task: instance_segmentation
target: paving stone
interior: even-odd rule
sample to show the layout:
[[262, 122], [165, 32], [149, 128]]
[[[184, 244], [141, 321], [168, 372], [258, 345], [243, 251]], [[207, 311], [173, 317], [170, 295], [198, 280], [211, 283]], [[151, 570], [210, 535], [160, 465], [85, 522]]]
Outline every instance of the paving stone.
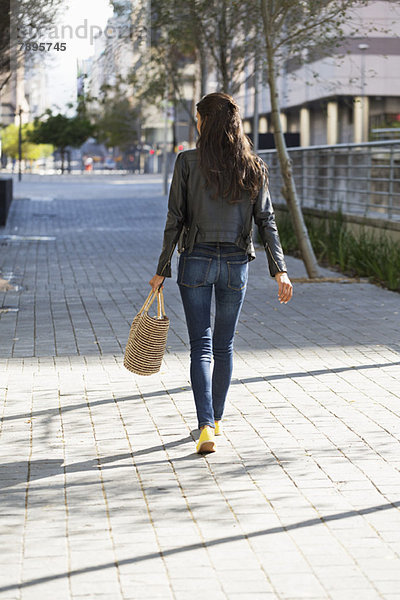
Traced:
[[[54, 241], [14, 241], [1, 249], [0, 271], [14, 271], [24, 289], [2, 295], [3, 303], [21, 308], [18, 313], [0, 313], [0, 535], [0, 600], [90, 599], [135, 600], [204, 598], [203, 581], [211, 582], [212, 598], [279, 600], [374, 600], [378, 598], [398, 600], [400, 561], [400, 413], [399, 295], [369, 284], [295, 284], [294, 298], [286, 307], [278, 304], [276, 284], [268, 274], [264, 249], [257, 249], [257, 259], [251, 263], [248, 288], [235, 339], [234, 372], [226, 409], [224, 435], [218, 439], [218, 452], [202, 458], [195, 453], [197, 425], [189, 378], [189, 342], [176, 278], [177, 256], [173, 256], [173, 278], [164, 284], [166, 311], [172, 320], [161, 372], [151, 377], [134, 376], [123, 368], [123, 352], [132, 319], [144, 302], [160, 251], [167, 205], [160, 176], [27, 176], [16, 187], [17, 200], [13, 202], [5, 233], [54, 236]], [[37, 221], [37, 204], [29, 197], [52, 196], [55, 218]], [[305, 276], [301, 261], [288, 257], [289, 276]], [[25, 580], [19, 592], [21, 572]]]

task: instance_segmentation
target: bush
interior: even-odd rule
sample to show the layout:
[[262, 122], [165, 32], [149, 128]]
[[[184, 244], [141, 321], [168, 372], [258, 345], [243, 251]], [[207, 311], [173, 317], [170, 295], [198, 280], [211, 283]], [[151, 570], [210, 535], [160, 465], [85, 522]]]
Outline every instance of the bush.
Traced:
[[[316, 220], [306, 215], [305, 219], [311, 242], [318, 261], [325, 266], [335, 267], [352, 276], [368, 277], [372, 282], [377, 283], [393, 291], [400, 291], [400, 244], [390, 239], [383, 233], [375, 235], [362, 229], [358, 235], [348, 230], [342, 214], [338, 212], [333, 214], [326, 220]], [[295, 256], [300, 256], [297, 242], [289, 214], [283, 212], [276, 220], [284, 252]]]

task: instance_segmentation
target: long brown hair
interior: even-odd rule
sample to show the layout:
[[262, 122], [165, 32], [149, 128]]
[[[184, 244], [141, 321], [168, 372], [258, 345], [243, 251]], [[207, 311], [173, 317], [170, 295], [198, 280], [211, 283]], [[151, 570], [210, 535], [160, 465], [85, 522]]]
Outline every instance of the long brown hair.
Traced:
[[250, 201], [254, 202], [262, 184], [268, 177], [266, 164], [253, 152], [249, 138], [244, 133], [238, 105], [232, 97], [224, 93], [216, 92], [205, 96], [195, 105], [201, 117], [200, 135], [196, 144], [199, 154], [200, 167], [206, 180], [207, 187], [214, 189], [213, 198], [219, 196], [227, 199], [231, 203], [239, 202], [250, 197]]

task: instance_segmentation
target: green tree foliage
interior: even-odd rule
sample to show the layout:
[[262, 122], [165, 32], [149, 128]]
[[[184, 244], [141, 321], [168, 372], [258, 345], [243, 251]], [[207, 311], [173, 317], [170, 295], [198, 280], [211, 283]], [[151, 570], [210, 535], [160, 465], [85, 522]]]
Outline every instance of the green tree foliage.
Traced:
[[96, 113], [93, 109], [89, 109], [95, 124], [94, 129], [95, 134], [99, 142], [103, 142], [108, 146], [117, 147], [124, 150], [133, 144], [139, 143], [139, 108], [133, 108], [132, 103], [128, 98], [117, 92], [114, 97], [115, 90], [109, 87], [102, 88], [103, 96], [99, 103], [100, 107], [100, 113], [96, 107]]
[[61, 114], [53, 115], [49, 108], [45, 113], [43, 121], [37, 117], [34, 121], [34, 127], [32, 131], [28, 132], [28, 139], [35, 143], [53, 144], [60, 152], [62, 165], [61, 166], [62, 174], [64, 171], [64, 165], [65, 151], [68, 146], [75, 147], [79, 147], [93, 134], [94, 128], [88, 118], [79, 113], [73, 117], [68, 117]]
[[[33, 131], [34, 127], [33, 123], [27, 123], [22, 126], [22, 158], [26, 160], [36, 160], [40, 158], [47, 157], [51, 155], [54, 149], [51, 144], [35, 144], [27, 139], [28, 132]], [[19, 155], [18, 138], [19, 140], [19, 130], [18, 126], [14, 124], [9, 125], [1, 131], [2, 149], [5, 154], [10, 157], [16, 159]]]

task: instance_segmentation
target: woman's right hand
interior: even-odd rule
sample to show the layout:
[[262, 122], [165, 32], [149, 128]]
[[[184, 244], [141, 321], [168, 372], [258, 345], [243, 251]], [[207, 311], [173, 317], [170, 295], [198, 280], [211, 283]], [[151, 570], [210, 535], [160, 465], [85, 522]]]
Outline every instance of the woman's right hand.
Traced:
[[275, 279], [277, 280], [279, 288], [278, 289], [278, 298], [281, 303], [286, 303], [292, 298], [293, 292], [293, 286], [286, 272], [279, 272], [275, 274]]
[[152, 288], [153, 292], [156, 292], [161, 285], [161, 289], [163, 289], [163, 284], [165, 277], [157, 275], [152, 276], [154, 277], [149, 281], [149, 283]]

